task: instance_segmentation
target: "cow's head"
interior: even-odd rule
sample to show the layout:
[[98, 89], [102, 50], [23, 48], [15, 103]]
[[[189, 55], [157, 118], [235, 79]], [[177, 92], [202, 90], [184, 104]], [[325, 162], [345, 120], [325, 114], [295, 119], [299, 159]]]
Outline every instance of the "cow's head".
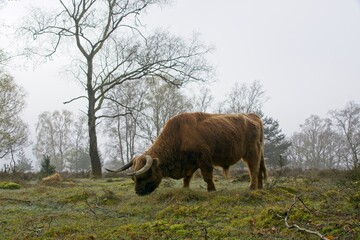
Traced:
[[129, 163], [125, 165], [121, 168], [115, 171], [106, 169], [111, 172], [119, 172], [132, 167], [133, 172], [127, 175], [131, 176], [135, 183], [135, 190], [136, 194], [143, 196], [152, 193], [160, 184], [162, 179], [162, 175], [158, 166], [159, 162], [157, 158], [153, 158], [149, 155], [143, 155], [133, 158]]

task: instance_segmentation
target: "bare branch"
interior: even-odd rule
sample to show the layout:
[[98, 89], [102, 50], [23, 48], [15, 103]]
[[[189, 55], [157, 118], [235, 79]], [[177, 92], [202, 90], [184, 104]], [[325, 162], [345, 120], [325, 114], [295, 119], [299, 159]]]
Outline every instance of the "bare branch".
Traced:
[[305, 208], [309, 210], [309, 209], [300, 198], [299, 196], [295, 195], [292, 203], [285, 214], [285, 216], [280, 216], [282, 215], [277, 214], [277, 216], [283, 219], [287, 228], [291, 229], [294, 228], [301, 232], [305, 232], [310, 234], [317, 235], [320, 239], [325, 240], [331, 240], [317, 231], [310, 230], [305, 228], [303, 228], [296, 224], [289, 224], [288, 219], [290, 216], [290, 214], [298, 199], [301, 202]]
[[74, 98], [68, 101], [63, 102], [63, 104], [68, 104], [74, 101], [81, 99], [89, 99], [85, 96], [81, 96]]

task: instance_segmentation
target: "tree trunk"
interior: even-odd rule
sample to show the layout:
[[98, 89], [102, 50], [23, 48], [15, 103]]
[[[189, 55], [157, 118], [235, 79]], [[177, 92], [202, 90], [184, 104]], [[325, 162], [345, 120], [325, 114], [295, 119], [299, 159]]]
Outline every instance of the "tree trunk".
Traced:
[[96, 127], [96, 120], [94, 108], [91, 108], [90, 99], [89, 100], [88, 121], [89, 135], [90, 147], [89, 151], [90, 155], [92, 169], [92, 173], [95, 178], [101, 178], [102, 176], [102, 168], [98, 150], [97, 140]]
[[95, 103], [96, 105], [95, 93], [93, 89], [92, 82], [92, 72], [93, 74], [92, 61], [88, 60], [87, 86], [88, 96], [88, 104], [89, 102], [88, 111], [88, 121], [89, 141], [89, 145], [90, 149], [89, 150], [93, 177], [97, 178], [101, 178], [102, 176], [102, 168], [98, 149], [96, 129], [96, 112]]

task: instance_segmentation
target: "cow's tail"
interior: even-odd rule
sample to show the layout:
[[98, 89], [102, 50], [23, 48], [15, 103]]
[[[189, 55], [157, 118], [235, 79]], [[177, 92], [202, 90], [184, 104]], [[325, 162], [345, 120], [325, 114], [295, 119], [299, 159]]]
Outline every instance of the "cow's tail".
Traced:
[[261, 123], [261, 151], [260, 168], [260, 172], [263, 176], [264, 181], [266, 182], [267, 178], [267, 171], [264, 158], [264, 131], [262, 121]]
[[263, 175], [263, 178], [266, 183], [267, 177], [267, 171], [264, 159], [264, 151], [262, 150], [260, 165], [260, 171]]

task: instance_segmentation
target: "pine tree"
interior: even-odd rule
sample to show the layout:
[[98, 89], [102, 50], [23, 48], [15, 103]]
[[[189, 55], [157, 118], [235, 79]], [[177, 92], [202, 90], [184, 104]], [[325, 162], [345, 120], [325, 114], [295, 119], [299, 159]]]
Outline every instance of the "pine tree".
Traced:
[[51, 166], [50, 160], [50, 156], [46, 155], [44, 155], [43, 160], [41, 163], [40, 175], [43, 176], [48, 176], [54, 173], [55, 173], [55, 171], [56, 167], [52, 165]]
[[[273, 168], [275, 167], [279, 167], [280, 163], [280, 155], [283, 155], [291, 144], [292, 143], [288, 141], [284, 138], [287, 137], [282, 132], [282, 131], [279, 126], [279, 122], [276, 120], [270, 117], [267, 116], [263, 118], [264, 129], [265, 147], [265, 154], [266, 162], [268, 166]], [[286, 158], [285, 158], [281, 164], [286, 166]]]

